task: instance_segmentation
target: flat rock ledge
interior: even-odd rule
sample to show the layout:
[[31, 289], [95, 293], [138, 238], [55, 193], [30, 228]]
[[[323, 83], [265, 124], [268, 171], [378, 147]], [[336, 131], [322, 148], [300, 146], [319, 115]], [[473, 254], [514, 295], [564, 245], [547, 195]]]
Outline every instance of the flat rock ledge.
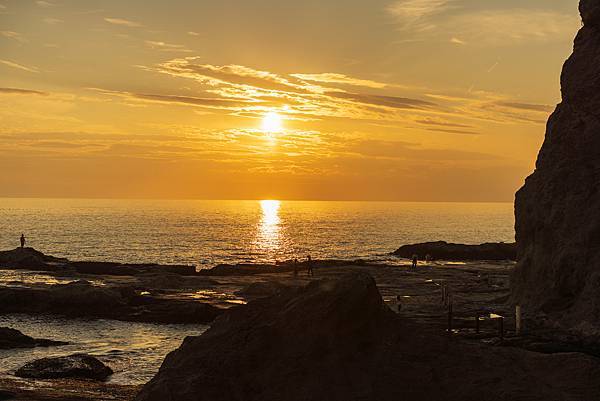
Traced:
[[500, 261], [504, 260], [515, 261], [517, 249], [515, 243], [487, 243], [476, 245], [471, 245], [451, 243], [443, 241], [436, 241], [402, 246], [392, 253], [394, 255], [405, 258], [411, 258], [416, 254], [420, 260], [425, 260], [428, 255], [431, 260], [462, 261], [493, 261]]

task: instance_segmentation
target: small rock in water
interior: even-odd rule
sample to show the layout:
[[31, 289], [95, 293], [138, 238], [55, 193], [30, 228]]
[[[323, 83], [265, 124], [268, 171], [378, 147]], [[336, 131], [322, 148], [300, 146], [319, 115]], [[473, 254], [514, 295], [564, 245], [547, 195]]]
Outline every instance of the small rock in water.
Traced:
[[86, 354], [72, 354], [74, 355], [52, 358], [44, 358], [30, 362], [19, 369], [15, 372], [16, 376], [25, 378], [44, 379], [71, 378], [81, 378], [97, 380], [104, 380], [113, 373], [112, 369], [94, 357]]
[[65, 345], [68, 343], [44, 339], [37, 339], [26, 335], [15, 329], [4, 327], [0, 327], [0, 349], [25, 348], [33, 348], [38, 346], [43, 347]]

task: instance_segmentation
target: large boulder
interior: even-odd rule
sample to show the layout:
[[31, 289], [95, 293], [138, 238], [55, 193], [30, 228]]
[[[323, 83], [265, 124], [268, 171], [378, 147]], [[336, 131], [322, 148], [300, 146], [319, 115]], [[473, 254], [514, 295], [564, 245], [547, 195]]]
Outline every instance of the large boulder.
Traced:
[[600, 182], [600, 3], [596, 0], [582, 0], [580, 4], [584, 25], [576, 36], [573, 53], [564, 65], [561, 77], [562, 101], [550, 117], [547, 126], [546, 136], [538, 157], [535, 171], [516, 194], [515, 208], [516, 222], [516, 236], [519, 262], [512, 277], [513, 301], [522, 304], [531, 312], [544, 312], [552, 323], [586, 335], [594, 335], [600, 324]]
[[66, 342], [56, 341], [45, 339], [39, 339], [30, 337], [15, 329], [4, 327], [0, 327], [0, 349], [25, 348], [44, 347], [66, 345]]
[[112, 369], [94, 357], [86, 354], [73, 354], [73, 355], [51, 358], [44, 358], [33, 361], [26, 364], [15, 372], [16, 376], [25, 378], [42, 379], [76, 378], [98, 380], [104, 380], [113, 373]]
[[350, 400], [389, 401], [443, 400], [448, 401], [480, 400], [493, 401], [517, 400], [600, 399], [600, 381], [590, 379], [600, 374], [600, 360], [579, 354], [557, 355], [536, 354], [512, 348], [492, 347], [461, 343], [441, 332], [435, 332], [398, 317], [384, 305], [373, 279], [366, 274], [357, 272], [340, 278], [315, 281], [303, 288], [293, 288], [230, 310], [216, 320], [210, 329], [200, 336], [186, 338], [181, 347], [167, 356], [158, 373], [141, 391], [135, 401], [314, 401], [345, 401]]
[[438, 241], [400, 246], [393, 254], [405, 258], [412, 258], [413, 255], [417, 255], [421, 259], [425, 259], [427, 255], [436, 260], [461, 261], [486, 260], [516, 260], [516, 244], [512, 243], [486, 243], [478, 245], [472, 245], [449, 243], [442, 241]]

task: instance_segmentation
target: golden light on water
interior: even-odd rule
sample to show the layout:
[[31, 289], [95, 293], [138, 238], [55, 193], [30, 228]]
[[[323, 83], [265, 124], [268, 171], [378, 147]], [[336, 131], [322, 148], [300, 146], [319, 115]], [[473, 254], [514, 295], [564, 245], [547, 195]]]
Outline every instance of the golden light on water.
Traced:
[[271, 227], [278, 226], [280, 221], [279, 215], [280, 201], [276, 200], [261, 200], [260, 203], [262, 211], [262, 222], [261, 224], [265, 227]]
[[279, 211], [281, 202], [277, 200], [261, 200], [260, 203], [262, 215], [258, 227], [256, 244], [259, 248], [275, 251], [279, 248], [281, 242], [280, 223]]

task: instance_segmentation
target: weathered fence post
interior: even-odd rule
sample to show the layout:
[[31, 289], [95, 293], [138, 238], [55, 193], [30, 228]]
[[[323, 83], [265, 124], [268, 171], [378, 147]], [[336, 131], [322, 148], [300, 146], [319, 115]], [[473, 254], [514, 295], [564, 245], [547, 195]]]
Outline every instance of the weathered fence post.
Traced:
[[515, 310], [515, 329], [516, 335], [520, 335], [522, 330], [522, 312], [521, 307], [520, 305], [516, 305]]
[[448, 333], [450, 334], [452, 333], [453, 313], [453, 305], [452, 298], [450, 297], [448, 297]]

